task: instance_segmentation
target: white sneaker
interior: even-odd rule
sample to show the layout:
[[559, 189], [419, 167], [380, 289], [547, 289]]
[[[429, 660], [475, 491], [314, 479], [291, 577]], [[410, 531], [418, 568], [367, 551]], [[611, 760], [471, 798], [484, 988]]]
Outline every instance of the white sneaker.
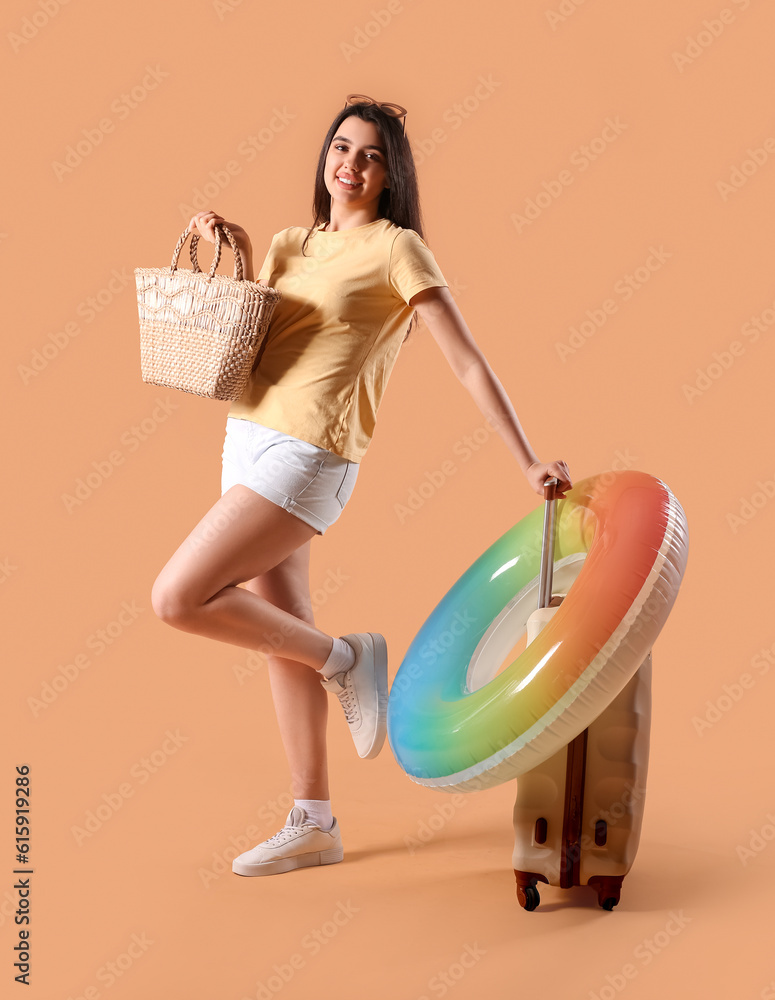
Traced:
[[321, 679], [322, 687], [337, 695], [343, 707], [359, 757], [370, 759], [378, 755], [385, 740], [387, 728], [386, 720], [388, 697], [387, 672], [387, 650], [384, 636], [376, 633], [354, 633], [341, 636], [355, 651], [356, 658], [353, 667], [328, 679]]
[[282, 873], [299, 868], [335, 863], [343, 860], [343, 848], [339, 826], [335, 816], [331, 830], [325, 831], [311, 821], [303, 808], [294, 805], [287, 818], [284, 828], [264, 842], [235, 858], [232, 865], [232, 872], [245, 876], [260, 876]]

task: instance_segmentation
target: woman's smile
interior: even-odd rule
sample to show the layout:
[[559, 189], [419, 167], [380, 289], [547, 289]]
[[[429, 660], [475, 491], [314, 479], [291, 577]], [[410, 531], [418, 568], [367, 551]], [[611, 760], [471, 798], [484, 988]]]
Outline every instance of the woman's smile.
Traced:
[[363, 182], [359, 181], [344, 172], [337, 175], [337, 181], [342, 188], [346, 190], [356, 190], [363, 186]]

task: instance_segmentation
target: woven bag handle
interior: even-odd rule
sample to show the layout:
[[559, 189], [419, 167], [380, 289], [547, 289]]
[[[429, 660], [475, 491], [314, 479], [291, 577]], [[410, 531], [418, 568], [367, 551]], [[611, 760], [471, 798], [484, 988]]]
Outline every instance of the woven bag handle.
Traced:
[[[214, 228], [215, 245], [213, 261], [211, 265], [210, 278], [214, 274], [220, 260], [221, 252], [221, 240], [219, 228], [217, 224]], [[189, 255], [192, 262], [194, 272], [200, 273], [201, 269], [197, 257], [197, 247], [200, 236], [194, 232], [191, 237], [189, 248]]]
[[[239, 281], [243, 281], [243, 272], [241, 256], [240, 252], [232, 233], [227, 227], [216, 224], [214, 228], [215, 242], [215, 252], [208, 275], [209, 279], [214, 276], [220, 260], [221, 252], [221, 229], [226, 235], [235, 258], [235, 266], [234, 277]], [[190, 233], [188, 227], [180, 236], [173, 253], [171, 268], [173, 272], [177, 269], [179, 254]], [[201, 272], [197, 257], [197, 245], [200, 238], [198, 234], [192, 234], [189, 252], [194, 271]]]

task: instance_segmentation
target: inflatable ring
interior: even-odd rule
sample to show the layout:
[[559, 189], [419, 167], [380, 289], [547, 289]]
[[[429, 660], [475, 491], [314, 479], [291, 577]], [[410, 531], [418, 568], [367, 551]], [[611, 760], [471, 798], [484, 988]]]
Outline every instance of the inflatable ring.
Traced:
[[580, 481], [556, 503], [556, 533], [552, 593], [567, 593], [552, 619], [513, 662], [498, 670], [525, 631], [528, 616], [537, 608], [543, 511], [539, 506], [499, 538], [462, 575], [434, 609], [410, 645], [393, 682], [388, 705], [388, 739], [398, 763], [414, 782], [452, 792], [480, 790], [517, 777], [557, 752], [591, 724], [626, 685], [648, 653], [663, 626], [675, 600], [685, 568], [688, 549], [688, 532], [684, 511], [664, 482], [639, 471], [609, 472]]

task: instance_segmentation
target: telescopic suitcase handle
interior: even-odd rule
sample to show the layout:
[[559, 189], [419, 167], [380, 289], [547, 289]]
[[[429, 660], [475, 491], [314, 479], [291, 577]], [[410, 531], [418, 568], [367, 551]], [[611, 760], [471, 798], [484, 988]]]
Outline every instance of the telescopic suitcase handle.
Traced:
[[538, 608], [545, 608], [549, 606], [552, 596], [553, 569], [555, 532], [555, 492], [559, 481], [557, 477], [549, 477], [544, 484], [544, 495], [545, 503], [543, 529], [541, 558], [539, 578]]

